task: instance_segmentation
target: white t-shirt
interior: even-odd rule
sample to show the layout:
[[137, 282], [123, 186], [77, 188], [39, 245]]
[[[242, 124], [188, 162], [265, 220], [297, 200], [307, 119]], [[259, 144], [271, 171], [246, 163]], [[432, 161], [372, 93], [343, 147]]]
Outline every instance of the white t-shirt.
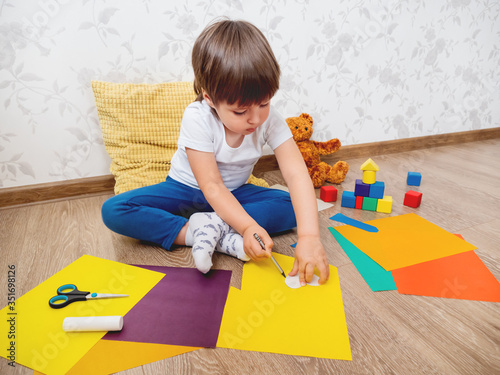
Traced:
[[224, 183], [229, 190], [233, 190], [245, 184], [252, 172], [255, 164], [262, 155], [263, 146], [267, 143], [273, 150], [293, 136], [283, 117], [271, 106], [269, 115], [266, 121], [252, 133], [245, 136], [241, 145], [236, 148], [229, 147], [225, 140], [225, 133], [223, 124], [212, 112], [210, 106], [204, 101], [200, 102], [196, 101], [187, 107], [183, 116], [178, 143], [178, 148], [172, 158], [169, 176], [174, 179], [191, 187], [199, 189], [197, 182], [193, 174], [188, 161], [185, 149], [189, 148], [200, 151], [214, 153], [217, 164]]

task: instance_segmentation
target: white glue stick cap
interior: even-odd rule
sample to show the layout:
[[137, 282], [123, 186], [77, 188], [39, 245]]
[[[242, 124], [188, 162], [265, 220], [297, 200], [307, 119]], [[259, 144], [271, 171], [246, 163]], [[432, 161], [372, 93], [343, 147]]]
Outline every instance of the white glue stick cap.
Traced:
[[63, 324], [63, 330], [67, 332], [97, 331], [120, 331], [123, 326], [123, 316], [92, 316], [90, 317], [68, 317], [64, 319]]

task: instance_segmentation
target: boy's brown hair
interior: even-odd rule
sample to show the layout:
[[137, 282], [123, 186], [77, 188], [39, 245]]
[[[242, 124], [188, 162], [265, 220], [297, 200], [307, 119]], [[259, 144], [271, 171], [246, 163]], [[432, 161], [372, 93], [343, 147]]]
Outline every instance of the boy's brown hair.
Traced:
[[207, 26], [197, 39], [194, 45], [192, 53], [192, 62], [195, 76], [194, 83], [194, 89], [200, 102], [203, 98], [203, 88], [215, 105], [224, 101], [231, 105], [235, 103], [244, 106], [260, 103], [271, 98], [275, 94], [279, 87], [280, 68], [268, 42], [260, 30], [248, 22], [240, 21], [223, 20]]

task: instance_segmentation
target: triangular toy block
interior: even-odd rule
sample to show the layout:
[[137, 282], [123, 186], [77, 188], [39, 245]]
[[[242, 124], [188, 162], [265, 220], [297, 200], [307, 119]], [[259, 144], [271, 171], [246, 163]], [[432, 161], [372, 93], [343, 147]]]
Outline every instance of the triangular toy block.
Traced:
[[360, 169], [363, 171], [379, 171], [379, 168], [377, 164], [370, 158], [361, 165]]
[[405, 195], [404, 201], [404, 205], [415, 208], [417, 208], [420, 206], [422, 197], [422, 193], [410, 190]]
[[356, 201], [356, 197], [354, 194], [354, 192], [344, 191], [343, 190], [342, 195], [341, 206], [344, 207], [351, 208], [355, 208]]
[[371, 184], [370, 188], [369, 197], [373, 198], [382, 199], [384, 196], [385, 187], [385, 183], [381, 181], [377, 181], [372, 184]]
[[383, 198], [378, 200], [377, 208], [376, 210], [377, 212], [386, 213], [391, 213], [393, 200], [392, 197], [393, 196], [384, 196]]

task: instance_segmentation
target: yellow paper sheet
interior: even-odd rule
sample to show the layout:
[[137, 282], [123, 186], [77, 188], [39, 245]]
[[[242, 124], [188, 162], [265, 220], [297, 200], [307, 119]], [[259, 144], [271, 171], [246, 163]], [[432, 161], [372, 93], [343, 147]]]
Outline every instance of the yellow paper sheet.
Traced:
[[[322, 286], [307, 286], [297, 289], [292, 289], [285, 285], [283, 276], [278, 272], [271, 259], [260, 262], [249, 262], [244, 265], [243, 271], [242, 290], [231, 287], [223, 316], [217, 347], [295, 355], [348, 360], [352, 359], [337, 269], [330, 265], [330, 280]], [[278, 254], [273, 254], [287, 275], [292, 270], [293, 258]]]
[[[160, 360], [199, 349], [195, 347], [179, 346], [147, 343], [131, 342], [108, 340], [99, 340], [95, 346], [66, 374], [69, 375], [103, 375], [115, 373]], [[34, 371], [34, 375], [45, 375], [39, 372]]]
[[369, 221], [365, 222], [380, 229], [376, 234], [347, 225], [334, 228], [355, 246], [388, 271], [472, 250], [476, 247], [417, 215], [412, 213]]
[[[0, 325], [2, 332], [7, 332], [7, 319], [15, 317], [15, 339], [11, 340], [5, 335], [0, 335], [0, 355], [9, 359], [11, 345], [10, 341], [15, 341], [15, 362], [47, 374], [64, 374], [96, 344], [106, 332], [67, 333], [62, 330], [62, 323], [65, 317], [88, 316], [125, 315], [164, 275], [153, 271], [91, 256], [84, 255], [15, 301], [15, 311], [9, 311], [8, 306], [0, 311]], [[48, 300], [55, 295], [58, 287], [69, 283], [75, 284], [79, 290], [101, 293], [129, 294], [124, 298], [100, 299], [72, 303], [64, 308], [54, 309], [49, 307]]]

